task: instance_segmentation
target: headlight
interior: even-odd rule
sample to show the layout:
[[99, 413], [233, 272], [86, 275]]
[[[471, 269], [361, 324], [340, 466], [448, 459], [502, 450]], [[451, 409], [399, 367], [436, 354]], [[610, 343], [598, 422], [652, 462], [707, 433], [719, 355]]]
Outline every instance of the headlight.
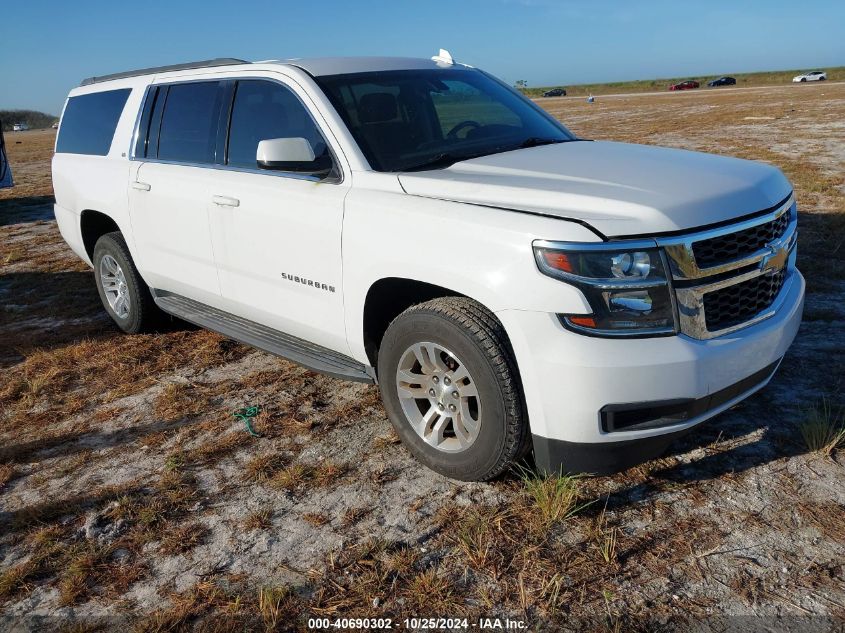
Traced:
[[601, 336], [640, 336], [673, 334], [677, 331], [674, 305], [663, 255], [653, 242], [607, 243], [593, 245], [546, 242], [535, 242], [534, 250], [537, 264], [541, 272], [577, 286], [584, 294], [592, 309], [591, 315], [560, 315], [565, 326], [580, 332]]

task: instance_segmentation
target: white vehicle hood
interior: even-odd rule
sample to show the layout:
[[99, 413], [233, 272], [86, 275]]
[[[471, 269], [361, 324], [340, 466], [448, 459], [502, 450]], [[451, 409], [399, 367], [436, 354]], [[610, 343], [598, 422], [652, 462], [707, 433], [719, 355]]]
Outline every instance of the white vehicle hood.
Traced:
[[609, 237], [652, 234], [684, 230], [725, 221], [771, 208], [787, 198], [792, 186], [777, 168], [761, 163], [703, 153], [641, 145], [598, 141], [576, 141], [512, 151], [459, 162], [446, 169], [402, 173], [398, 177], [404, 190], [412, 195], [498, 207], [582, 221]]

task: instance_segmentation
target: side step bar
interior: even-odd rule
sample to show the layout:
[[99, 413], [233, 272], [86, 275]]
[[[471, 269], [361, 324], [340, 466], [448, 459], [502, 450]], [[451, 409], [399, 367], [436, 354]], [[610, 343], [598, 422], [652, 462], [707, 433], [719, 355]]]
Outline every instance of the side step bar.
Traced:
[[196, 325], [219, 333], [230, 338], [299, 364], [315, 371], [339, 378], [358, 382], [375, 383], [374, 369], [349, 357], [334, 351], [237, 316], [206, 305], [191, 299], [162, 290], [153, 289], [152, 294], [157, 305], [165, 312]]

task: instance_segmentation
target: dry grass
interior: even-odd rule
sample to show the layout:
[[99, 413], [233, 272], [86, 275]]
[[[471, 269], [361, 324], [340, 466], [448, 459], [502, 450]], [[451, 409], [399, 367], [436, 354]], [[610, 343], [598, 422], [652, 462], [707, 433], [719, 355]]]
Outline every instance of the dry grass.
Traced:
[[583, 504], [579, 505], [579, 477], [564, 475], [553, 475], [539, 476], [530, 471], [523, 470], [521, 474], [524, 486], [524, 493], [530, 500], [530, 507], [539, 517], [543, 524], [547, 525], [570, 518], [585, 506]]
[[252, 589], [246, 587], [240, 578], [231, 577], [217, 580], [201, 581], [185, 592], [169, 595], [169, 605], [147, 616], [137, 623], [135, 630], [141, 633], [159, 633], [167, 631], [197, 630], [221, 632], [226, 631], [256, 631], [297, 630], [303, 607], [301, 599], [290, 587], [263, 587]]
[[313, 478], [315, 485], [322, 487], [332, 486], [349, 473], [351, 469], [349, 465], [328, 461], [323, 461], [314, 468], [314, 476]]
[[282, 455], [273, 452], [272, 454], [260, 455], [251, 458], [244, 467], [244, 478], [248, 481], [258, 483], [266, 481], [273, 478], [280, 470], [284, 469], [287, 464], [287, 459]]
[[102, 594], [112, 597], [120, 596], [127, 591], [132, 584], [143, 578], [147, 571], [144, 565], [127, 550], [123, 550], [126, 560], [119, 556], [120, 550], [117, 545], [102, 545], [85, 543], [70, 546], [66, 552], [59, 576], [60, 603], [64, 605], [78, 604], [90, 596], [95, 588]]
[[[161, 540], [160, 551], [166, 555], [185, 553], [204, 541], [208, 534], [207, 528], [195, 522], [183, 523], [188, 510], [196, 501], [196, 483], [190, 475], [166, 470], [150, 488], [128, 485], [106, 489], [93, 497], [47, 502], [20, 512], [12, 526], [18, 531], [44, 526], [36, 530], [28, 540], [32, 553], [26, 561], [4, 572], [0, 578], [0, 600], [7, 599], [24, 590], [34, 581], [54, 576], [59, 588], [61, 604], [75, 604], [86, 601], [93, 594], [116, 597], [125, 593], [131, 585], [145, 577], [147, 566], [140, 554], [144, 544]], [[113, 541], [105, 543], [91, 540], [80, 540], [72, 525], [59, 519], [84, 513], [98, 513], [103, 524], [122, 527]]]
[[600, 556], [605, 565], [615, 565], [617, 562], [617, 547], [619, 534], [617, 526], [609, 526], [609, 520], [605, 507], [595, 521], [590, 537], [596, 550]]
[[15, 476], [16, 471], [14, 465], [9, 463], [0, 464], [0, 490], [2, 490]]
[[[105, 340], [88, 340], [69, 346], [34, 352], [21, 363], [4, 371], [6, 379], [0, 389], [0, 407], [12, 413], [0, 419], [0, 430], [10, 430], [24, 423], [31, 425], [33, 421], [33, 409], [39, 409], [36, 417], [45, 422], [64, 418], [138, 392], [154, 384], [156, 376], [186, 366], [212, 367], [245, 353], [245, 349], [209, 332], [172, 332], [162, 335], [115, 336]], [[171, 397], [161, 405], [162, 412], [175, 416], [181, 403], [191, 412], [197, 411], [190, 401], [184, 398], [178, 386], [165, 391]], [[95, 393], [100, 396], [92, 402], [90, 393]], [[52, 427], [48, 424], [41, 424], [46, 432]]]
[[322, 513], [306, 513], [303, 515], [303, 519], [310, 524], [316, 527], [320, 527], [326, 525], [330, 522], [330, 518], [326, 514]]
[[240, 431], [236, 431], [217, 436], [185, 452], [185, 459], [194, 465], [207, 464], [232, 455], [237, 450], [244, 447], [251, 439], [248, 435]]
[[57, 526], [36, 530], [29, 539], [30, 555], [26, 560], [4, 570], [0, 575], [0, 604], [7, 600], [28, 590], [38, 580], [53, 573], [64, 558], [64, 547], [61, 539], [67, 531]]
[[210, 533], [208, 527], [200, 523], [194, 522], [180, 525], [171, 531], [167, 532], [161, 542], [160, 551], [166, 555], [174, 555], [186, 553], [206, 541]]
[[273, 487], [282, 490], [293, 493], [302, 489], [313, 479], [314, 468], [298, 463], [276, 472], [270, 482]]
[[164, 421], [171, 422], [199, 415], [208, 409], [212, 395], [208, 390], [189, 383], [168, 383], [155, 401], [153, 411], [154, 415]]
[[357, 507], [355, 508], [351, 508], [346, 511], [341, 519], [341, 527], [346, 528], [351, 527], [359, 522], [367, 516], [372, 513], [372, 508]]
[[288, 587], [264, 587], [259, 590], [258, 609], [261, 614], [263, 623], [267, 630], [277, 630], [280, 626], [289, 624], [290, 613], [296, 611], [299, 605], [298, 596]]
[[802, 423], [800, 429], [808, 448], [812, 451], [817, 452], [830, 457], [837, 448], [845, 447], [845, 408], [835, 406], [828, 399], [824, 399], [806, 412], [806, 418]]
[[390, 434], [376, 437], [373, 443], [373, 448], [377, 450], [383, 450], [388, 447], [397, 445], [401, 443], [401, 441], [399, 437], [391, 427]]
[[326, 487], [334, 484], [348, 473], [350, 468], [346, 465], [327, 461], [314, 466], [300, 463], [296, 463], [286, 468], [275, 471], [270, 480], [270, 484], [275, 488], [291, 492], [302, 492], [311, 487]]
[[249, 514], [243, 522], [243, 528], [248, 531], [261, 530], [269, 529], [272, 525], [273, 510], [268, 509], [264, 509]]
[[486, 564], [494, 543], [494, 520], [489, 511], [474, 508], [469, 510], [458, 524], [453, 537], [455, 543], [469, 564], [476, 568], [483, 568]]

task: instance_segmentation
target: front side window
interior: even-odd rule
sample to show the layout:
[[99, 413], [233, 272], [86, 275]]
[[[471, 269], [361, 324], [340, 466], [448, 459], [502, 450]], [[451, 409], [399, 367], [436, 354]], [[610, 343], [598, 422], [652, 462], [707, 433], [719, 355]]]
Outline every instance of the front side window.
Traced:
[[63, 114], [60, 130], [56, 145], [56, 152], [105, 156], [109, 152], [118, 121], [131, 91], [129, 88], [87, 94], [69, 98]]
[[304, 138], [312, 148], [316, 161], [329, 158], [328, 145], [305, 107], [289, 88], [277, 83], [263, 80], [242, 80], [237, 83], [232, 111], [229, 136], [227, 164], [236, 167], [257, 168], [256, 154], [259, 142], [265, 140], [288, 138]]
[[157, 159], [204, 164], [214, 163], [218, 121], [222, 98], [222, 92], [218, 81], [212, 82], [195, 82], [170, 85], [164, 98], [158, 143]]
[[460, 160], [543, 144], [576, 140], [564, 127], [527, 99], [480, 71], [460, 69], [431, 69], [360, 73], [317, 77], [317, 82], [335, 106], [373, 168], [379, 171], [400, 171], [444, 167]]

